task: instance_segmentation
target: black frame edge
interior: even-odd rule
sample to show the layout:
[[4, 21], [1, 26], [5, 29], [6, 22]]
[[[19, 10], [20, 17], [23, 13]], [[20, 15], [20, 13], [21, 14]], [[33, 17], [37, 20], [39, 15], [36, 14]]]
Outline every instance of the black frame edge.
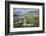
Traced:
[[5, 1], [5, 35], [8, 35], [9, 33], [9, 7], [8, 9], [9, 6], [8, 1]]

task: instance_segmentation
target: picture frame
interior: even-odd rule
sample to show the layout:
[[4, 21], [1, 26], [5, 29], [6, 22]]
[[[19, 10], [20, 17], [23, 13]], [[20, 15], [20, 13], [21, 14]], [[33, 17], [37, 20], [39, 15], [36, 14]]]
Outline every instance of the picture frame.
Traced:
[[[45, 14], [45, 9], [44, 6], [45, 4], [44, 3], [40, 3], [40, 2], [20, 2], [20, 1], [5, 1], [5, 35], [18, 35], [18, 34], [34, 34], [34, 33], [44, 33], [45, 29], [44, 29], [44, 25], [45, 23], [44, 23], [45, 21], [44, 20], [45, 19], [44, 17], [46, 16], [44, 14]], [[35, 20], [35, 21], [39, 21], [37, 24], [39, 23], [40, 25], [37, 26], [33, 25], [31, 29], [31, 26], [29, 27], [28, 26], [24, 27], [25, 25], [24, 26], [21, 25], [21, 27], [18, 25], [16, 26], [16, 24], [15, 24], [15, 27], [13, 27], [13, 25], [12, 24], [14, 24], [15, 22], [13, 23], [13, 20], [16, 20], [16, 19], [14, 19], [16, 17], [16, 15], [19, 15], [19, 16], [21, 15], [22, 18], [22, 14], [24, 13], [24, 10], [27, 13], [26, 11], [28, 11], [29, 12], [31, 10], [31, 11], [35, 11], [35, 12], [33, 12], [33, 13], [31, 12], [32, 14], [34, 16], [34, 13], [35, 13], [35, 15], [37, 14], [38, 15], [39, 20], [36, 20], [36, 19], [32, 20], [32, 22], [34, 23], [33, 21]], [[13, 10], [15, 10], [15, 13], [13, 13], [14, 11]], [[13, 28], [16, 28], [14, 31]], [[25, 17], [24, 18], [26, 17], [27, 18], [25, 15], [25, 14], [24, 14]], [[14, 16], [14, 14], [17, 14]], [[20, 10], [21, 12], [19, 12]], [[17, 11], [18, 13], [16, 13]], [[13, 19], [12, 17], [14, 17]], [[34, 27], [36, 27], [35, 29]], [[37, 27], [39, 27], [38, 29]], [[13, 9], [13, 8], [15, 8]], [[38, 9], [40, 9], [38, 10]], [[41, 10], [39, 11], [39, 10]], [[13, 14], [11, 15], [11, 14]], [[29, 19], [28, 20], [29, 21]], [[40, 26], [42, 26], [40, 27]], [[19, 27], [17, 28], [17, 27]], [[23, 11], [23, 12], [22, 11]], [[12, 12], [12, 13], [11, 12]], [[22, 13], [21, 12], [22, 12]], [[36, 13], [37, 12], [37, 13]], [[21, 13], [21, 14], [20, 13]], [[28, 15], [29, 15], [29, 14]], [[34, 17], [33, 17], [34, 18]], [[18, 18], [19, 19], [19, 18]], [[27, 21], [27, 20], [26, 20]], [[23, 21], [24, 22], [24, 21]], [[17, 22], [18, 23], [18, 22]], [[35, 23], [36, 24], [36, 23]], [[40, 23], [41, 23], [41, 24]], [[11, 25], [12, 25], [12, 26]], [[23, 27], [24, 27], [24, 28]]]

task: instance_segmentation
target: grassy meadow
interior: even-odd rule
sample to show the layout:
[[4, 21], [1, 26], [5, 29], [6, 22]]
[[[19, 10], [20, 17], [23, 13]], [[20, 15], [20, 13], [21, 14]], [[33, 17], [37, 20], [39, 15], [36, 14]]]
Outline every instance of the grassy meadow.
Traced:
[[[39, 25], [39, 17], [29, 16], [31, 17], [28, 16], [23, 17], [25, 18], [23, 19], [24, 18], [19, 19], [19, 18], [14, 19], [14, 27], [38, 27]], [[34, 24], [31, 26], [23, 26], [24, 22], [24, 19], [27, 20], [25, 22], [27, 24]], [[20, 21], [22, 22], [19, 22]]]

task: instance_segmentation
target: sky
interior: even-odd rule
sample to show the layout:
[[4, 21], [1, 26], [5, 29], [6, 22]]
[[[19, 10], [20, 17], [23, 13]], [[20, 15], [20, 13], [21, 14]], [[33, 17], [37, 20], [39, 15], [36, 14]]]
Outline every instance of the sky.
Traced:
[[14, 14], [19, 15], [21, 15], [28, 12], [29, 11], [38, 11], [38, 8], [13, 8], [13, 10]]

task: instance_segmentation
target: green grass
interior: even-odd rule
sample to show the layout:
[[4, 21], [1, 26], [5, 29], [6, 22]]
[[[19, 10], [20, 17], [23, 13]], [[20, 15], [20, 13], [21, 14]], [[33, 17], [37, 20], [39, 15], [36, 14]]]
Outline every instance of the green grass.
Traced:
[[[34, 25], [29, 27], [38, 27], [39, 25], [39, 17], [31, 16], [25, 16], [23, 20], [23, 18], [19, 19], [19, 18], [14, 19], [14, 28], [22, 27], [26, 27], [27, 26], [22, 26], [24, 19], [26, 20], [26, 24], [32, 24]], [[21, 21], [21, 22], [18, 21], [22, 20]]]
[[30, 16], [32, 17], [26, 16], [26, 18], [25, 18], [27, 23], [33, 24], [33, 27], [35, 27], [39, 26], [39, 18], [38, 17]]

